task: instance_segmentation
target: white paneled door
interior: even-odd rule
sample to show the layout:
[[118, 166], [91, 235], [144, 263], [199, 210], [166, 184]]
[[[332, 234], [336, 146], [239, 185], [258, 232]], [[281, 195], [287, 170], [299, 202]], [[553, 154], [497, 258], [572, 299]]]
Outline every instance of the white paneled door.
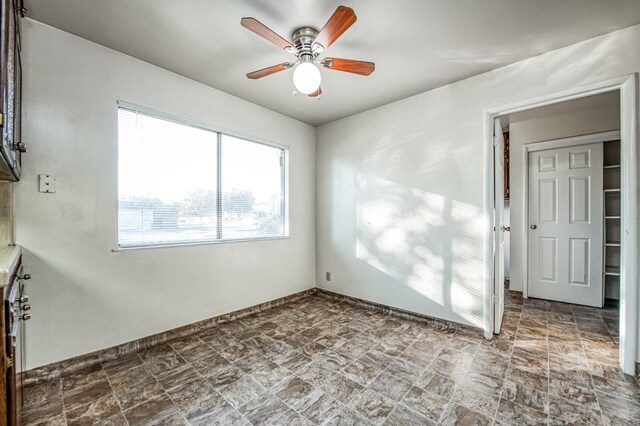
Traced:
[[495, 297], [494, 302], [494, 332], [499, 334], [504, 311], [504, 245], [504, 233], [506, 229], [504, 225], [504, 142], [502, 129], [500, 119], [496, 118], [494, 122], [494, 215], [495, 238], [494, 247], [494, 284], [495, 288], [494, 293]]
[[603, 143], [596, 143], [534, 152], [530, 152], [528, 161], [529, 209], [529, 239], [528, 295], [532, 297], [599, 307], [603, 305], [602, 249], [603, 243]]

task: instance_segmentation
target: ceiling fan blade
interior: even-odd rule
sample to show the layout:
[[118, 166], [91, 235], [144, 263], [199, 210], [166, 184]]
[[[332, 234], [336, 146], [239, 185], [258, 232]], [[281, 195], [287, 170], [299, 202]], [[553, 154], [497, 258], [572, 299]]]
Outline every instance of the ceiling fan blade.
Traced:
[[246, 17], [241, 19], [241, 25], [246, 28], [279, 47], [293, 53], [295, 50], [291, 43], [276, 33], [254, 18], [250, 17]]
[[322, 94], [322, 90], [320, 86], [315, 92], [308, 94], [309, 97], [317, 97], [321, 95]]
[[252, 72], [247, 74], [248, 79], [258, 79], [293, 67], [293, 63], [287, 62], [283, 63]]
[[325, 50], [337, 40], [349, 27], [355, 23], [357, 18], [352, 8], [344, 6], [339, 6], [316, 37], [313, 44], [314, 51], [320, 51]]
[[355, 60], [344, 59], [338, 58], [324, 58], [321, 63], [324, 67], [328, 69], [335, 70], [368, 76], [375, 70], [375, 63], [371, 62]]

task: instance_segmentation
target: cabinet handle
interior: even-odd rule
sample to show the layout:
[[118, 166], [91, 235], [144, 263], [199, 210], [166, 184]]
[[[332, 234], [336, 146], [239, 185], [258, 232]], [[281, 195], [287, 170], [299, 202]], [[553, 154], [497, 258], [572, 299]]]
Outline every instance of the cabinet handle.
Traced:
[[537, 229], [537, 225], [533, 224], [535, 225], [530, 225], [530, 228], [533, 230]]
[[30, 318], [31, 320], [31, 315], [27, 313], [24, 314], [19, 318], [25, 321], [29, 320]]

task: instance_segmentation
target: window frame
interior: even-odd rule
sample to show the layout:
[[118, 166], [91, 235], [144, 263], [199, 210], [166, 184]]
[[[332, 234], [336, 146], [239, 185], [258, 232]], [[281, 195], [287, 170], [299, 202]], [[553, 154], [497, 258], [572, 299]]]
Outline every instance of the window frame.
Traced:
[[119, 111], [122, 109], [178, 124], [212, 132], [212, 136], [218, 140], [218, 154], [213, 161], [218, 163], [217, 175], [218, 179], [217, 186], [221, 186], [221, 171], [220, 167], [221, 159], [220, 154], [222, 134], [227, 136], [281, 150], [283, 160], [280, 185], [282, 193], [281, 207], [282, 211], [282, 235], [274, 236], [243, 238], [220, 238], [187, 242], [179, 242], [162, 244], [120, 245], [119, 230], [120, 221], [119, 212], [119, 172], [120, 168], [119, 155], [119, 136], [116, 142], [117, 171], [116, 176], [116, 217], [115, 248], [110, 251], [114, 252], [134, 250], [183, 247], [233, 243], [290, 239], [289, 192], [289, 146], [279, 143], [219, 127], [189, 119], [161, 111], [118, 100], [116, 104], [116, 116], [117, 128], [119, 128]]

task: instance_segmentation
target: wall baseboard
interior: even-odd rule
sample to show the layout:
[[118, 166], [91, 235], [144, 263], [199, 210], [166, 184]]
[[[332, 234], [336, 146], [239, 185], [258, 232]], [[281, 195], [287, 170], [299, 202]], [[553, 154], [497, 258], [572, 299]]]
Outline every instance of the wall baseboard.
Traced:
[[455, 331], [478, 335], [483, 336], [483, 330], [477, 327], [437, 318], [424, 314], [417, 313], [362, 299], [351, 296], [345, 295], [320, 288], [316, 288], [316, 293], [321, 296], [362, 308], [379, 312], [400, 318], [429, 324], [437, 330], [454, 332]]
[[151, 348], [195, 333], [222, 324], [239, 319], [283, 305], [317, 293], [316, 287], [256, 305], [207, 319], [193, 323], [170, 330], [138, 339], [111, 347], [28, 370], [23, 373], [25, 378], [25, 386], [35, 384], [71, 374], [90, 367], [135, 353], [144, 351]]

